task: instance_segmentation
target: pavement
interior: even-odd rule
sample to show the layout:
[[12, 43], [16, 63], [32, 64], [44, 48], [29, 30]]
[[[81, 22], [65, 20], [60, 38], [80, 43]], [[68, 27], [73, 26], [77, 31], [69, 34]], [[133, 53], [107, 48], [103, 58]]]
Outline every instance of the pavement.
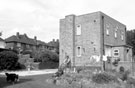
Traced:
[[[7, 73], [14, 73], [19, 75], [20, 76], [30, 76], [35, 75], [48, 74], [57, 72], [57, 69], [46, 69], [44, 70], [38, 70], [24, 71], [7, 71]], [[5, 75], [5, 74], [4, 70], [3, 72], [0, 72], [0, 75]]]

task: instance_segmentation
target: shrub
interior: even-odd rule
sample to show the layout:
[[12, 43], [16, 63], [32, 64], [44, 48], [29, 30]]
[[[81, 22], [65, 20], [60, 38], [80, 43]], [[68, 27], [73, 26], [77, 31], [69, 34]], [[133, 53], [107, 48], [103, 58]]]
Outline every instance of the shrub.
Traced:
[[26, 50], [21, 53], [25, 55], [26, 54], [30, 54], [30, 57], [33, 58], [34, 58], [34, 62], [43, 62], [50, 61], [59, 62], [59, 55], [56, 53], [49, 50], [41, 51], [30, 51]]
[[33, 56], [33, 52], [28, 50], [26, 50], [21, 52], [23, 55], [29, 54], [31, 59]]
[[50, 60], [51, 59], [50, 52], [46, 51], [47, 52], [41, 52], [39, 58], [42, 62], [45, 62]]
[[39, 58], [38, 59], [42, 62], [50, 61], [57, 62], [59, 61], [59, 57], [57, 53], [49, 51], [50, 50], [46, 50], [39, 53]]
[[120, 71], [118, 77], [123, 81], [127, 80], [130, 73], [128, 70], [127, 71], [121, 72]]
[[125, 70], [123, 66], [122, 65], [119, 69], [119, 72], [124, 72]]
[[10, 70], [14, 70], [17, 65], [18, 61], [18, 57], [16, 53], [12, 51], [4, 51], [0, 52], [0, 68], [1, 70], [5, 69]]
[[15, 67], [16, 68], [11, 69], [14, 70], [26, 69], [25, 65], [21, 64], [22, 63], [17, 63]]
[[92, 81], [100, 84], [104, 83], [108, 83], [112, 81], [115, 81], [113, 82], [117, 81], [116, 77], [113, 76], [106, 73], [99, 73], [92, 76]]
[[79, 67], [77, 68], [76, 69], [77, 73], [79, 73], [84, 70], [83, 68]]
[[51, 56], [50, 60], [55, 62], [59, 62], [59, 55], [57, 53], [51, 52], [50, 55]]

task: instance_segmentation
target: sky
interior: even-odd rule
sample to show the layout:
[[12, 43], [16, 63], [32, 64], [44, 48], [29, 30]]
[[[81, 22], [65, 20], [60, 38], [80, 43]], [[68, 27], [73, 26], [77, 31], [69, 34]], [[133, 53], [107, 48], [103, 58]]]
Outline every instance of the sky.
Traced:
[[26, 33], [30, 38], [34, 38], [34, 36], [37, 36], [37, 39], [46, 42], [52, 41], [50, 40], [54, 39], [59, 39], [59, 20], [63, 18], [67, 15], [73, 14], [78, 15], [80, 15], [94, 12], [99, 11], [101, 11], [106, 14], [119, 21], [127, 26], [127, 30], [135, 29], [135, 0], [0, 0], [0, 32], [2, 32], [2, 36], [0, 36], [4, 39], [16, 34], [16, 32], [20, 32], [18, 33], [22, 34]]

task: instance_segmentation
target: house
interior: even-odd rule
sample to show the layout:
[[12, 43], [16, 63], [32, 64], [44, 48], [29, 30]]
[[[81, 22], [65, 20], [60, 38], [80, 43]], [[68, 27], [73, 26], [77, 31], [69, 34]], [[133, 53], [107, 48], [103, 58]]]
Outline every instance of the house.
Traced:
[[50, 48], [49, 49], [53, 52], [55, 52], [59, 54], [59, 40], [57, 39], [58, 40], [53, 39], [52, 41], [48, 42], [48, 44]]
[[14, 35], [10, 37], [5, 39], [6, 43], [6, 48], [9, 49], [15, 49], [19, 51], [28, 50], [32, 50], [30, 51], [35, 50], [39, 50], [48, 49], [48, 45], [44, 42], [39, 40], [38, 41], [36, 35], [33, 39], [28, 37], [26, 34], [21, 35], [21, 33], [20, 35], [18, 31], [16, 34], [17, 35]]
[[16, 34], [17, 35], [14, 35], [10, 37], [5, 39], [6, 43], [6, 47], [7, 49], [11, 49], [24, 50], [30, 49], [31, 50], [36, 49], [36, 39], [34, 40], [30, 38], [25, 34], [24, 35], [20, 35], [18, 31]]
[[49, 45], [49, 44], [39, 40], [37, 42], [37, 49], [42, 51], [48, 49], [46, 50], [50, 50], [54, 49], [53, 46]]
[[0, 49], [5, 49], [6, 44], [4, 39], [0, 38]]
[[[66, 56], [70, 56], [69, 57], [71, 60], [71, 66], [74, 67], [85, 66], [92, 67], [94, 66], [103, 68], [107, 68], [109, 66], [105, 63], [104, 65], [103, 62], [104, 61], [108, 61], [108, 59], [111, 63], [118, 59], [120, 59], [120, 65], [117, 67], [123, 66], [127, 69], [130, 69], [132, 64], [130, 64], [132, 61], [132, 47], [128, 46], [126, 43], [126, 26], [123, 24], [114, 19], [99, 11], [93, 13], [76, 16], [77, 15], [66, 15], [64, 19], [60, 19], [60, 63], [59, 62], [60, 66], [64, 61]], [[113, 67], [112, 63], [110, 67], [113, 68]], [[106, 59], [106, 60], [104, 59], [105, 57]]]

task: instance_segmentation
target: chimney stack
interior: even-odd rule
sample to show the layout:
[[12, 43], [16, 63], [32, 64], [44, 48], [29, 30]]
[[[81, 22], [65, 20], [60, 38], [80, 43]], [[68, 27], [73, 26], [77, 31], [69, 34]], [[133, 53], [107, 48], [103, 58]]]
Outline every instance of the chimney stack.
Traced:
[[53, 39], [53, 42], [55, 42], [55, 39]]
[[34, 39], [37, 40], [37, 38], [38, 37], [34, 36]]
[[16, 35], [19, 39], [19, 32], [17, 32]]

